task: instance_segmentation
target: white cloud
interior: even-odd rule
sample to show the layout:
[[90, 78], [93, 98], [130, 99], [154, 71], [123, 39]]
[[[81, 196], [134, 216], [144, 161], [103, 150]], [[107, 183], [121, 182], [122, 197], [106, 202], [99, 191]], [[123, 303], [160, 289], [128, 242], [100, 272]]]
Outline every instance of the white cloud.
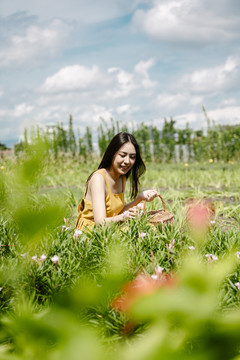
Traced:
[[16, 105], [13, 111], [13, 116], [16, 117], [20, 117], [30, 114], [34, 109], [34, 107], [30, 105], [25, 104], [27, 103], [21, 103], [23, 104]]
[[[224, 107], [210, 110], [207, 111], [208, 117], [216, 123], [214, 124], [225, 125], [235, 125], [240, 124], [240, 106], [228, 106]], [[199, 129], [206, 129], [207, 123], [205, 118], [203, 112], [190, 112], [174, 117], [174, 120], [176, 120], [176, 126], [181, 128], [185, 128], [187, 121], [189, 124], [189, 126], [196, 130]]]
[[66, 39], [70, 32], [70, 28], [67, 24], [62, 21], [58, 20], [54, 20], [48, 27], [43, 28], [39, 26], [34, 25], [27, 28], [24, 35], [20, 35], [16, 34], [11, 36], [9, 40], [10, 44], [5, 48], [0, 51], [0, 66], [4, 66], [21, 65], [40, 58], [43, 56], [47, 56], [48, 57], [54, 55], [59, 48]]
[[155, 64], [155, 60], [152, 58], [148, 59], [150, 60], [145, 61], [141, 61], [135, 66], [134, 70], [136, 74], [140, 74], [142, 76], [141, 83], [142, 87], [147, 89], [150, 88], [154, 87], [157, 83], [153, 81], [151, 81], [149, 77], [148, 70]]
[[106, 95], [107, 97], [115, 99], [117, 98], [124, 97], [130, 94], [136, 87], [135, 83], [134, 82], [134, 78], [133, 74], [130, 73], [123, 70], [119, 68], [111, 68], [107, 71], [111, 74], [115, 74], [113, 76], [113, 83], [117, 85], [110, 90], [107, 90]]
[[234, 85], [237, 80], [240, 76], [239, 67], [240, 63], [239, 59], [232, 57], [228, 57], [225, 64], [211, 68], [200, 69], [193, 72], [192, 74], [184, 76], [181, 81], [182, 86], [188, 86], [191, 90], [199, 92], [208, 92], [217, 91], [228, 88]]
[[148, 70], [155, 64], [155, 60], [152, 58], [146, 61], [141, 61], [136, 64], [132, 73], [130, 73], [120, 68], [114, 67], [108, 69], [108, 73], [113, 76], [112, 77], [113, 88], [111, 90], [107, 90], [106, 95], [109, 98], [115, 99], [128, 96], [134, 91], [148, 90], [152, 88], [158, 84], [149, 78]]
[[152, 37], [161, 40], [176, 42], [205, 43], [212, 43], [226, 41], [240, 38], [239, 27], [240, 16], [238, 12], [226, 18], [225, 7], [221, 7], [221, 4], [216, 4], [202, 0], [157, 0], [152, 8], [148, 10], [137, 10], [134, 15], [133, 20], [133, 24]]
[[208, 114], [209, 118], [214, 120], [217, 124], [232, 125], [240, 124], [240, 106], [227, 106], [229, 107], [215, 109], [210, 111], [208, 111]]
[[[98, 123], [101, 117], [107, 121], [113, 118], [113, 111], [110, 107], [109, 110], [106, 106], [92, 105], [91, 110], [91, 115], [90, 119], [92, 118], [95, 123]], [[89, 122], [89, 116], [88, 119], [85, 120], [88, 122]]]
[[193, 105], [197, 105], [202, 103], [203, 99], [201, 96], [193, 96], [188, 93], [180, 93], [172, 94], [164, 93], [159, 95], [158, 95], [156, 103], [157, 107], [162, 108], [164, 108], [170, 111], [179, 107], [180, 106], [188, 104]]
[[133, 106], [130, 104], [126, 104], [119, 106], [116, 108], [116, 112], [121, 115], [122, 114], [126, 114], [130, 115], [135, 112], [139, 110], [139, 107], [137, 106]]
[[94, 65], [91, 69], [84, 66], [78, 65], [73, 65], [65, 67], [60, 70], [55, 74], [47, 78], [41, 88], [41, 91], [46, 92], [57, 92], [68, 91], [83, 90], [93, 86], [102, 82], [104, 82], [104, 78], [101, 73], [98, 67]]
[[230, 106], [237, 105], [238, 102], [237, 99], [233, 98], [229, 98], [231, 99], [227, 99], [222, 102], [222, 105], [225, 106]]

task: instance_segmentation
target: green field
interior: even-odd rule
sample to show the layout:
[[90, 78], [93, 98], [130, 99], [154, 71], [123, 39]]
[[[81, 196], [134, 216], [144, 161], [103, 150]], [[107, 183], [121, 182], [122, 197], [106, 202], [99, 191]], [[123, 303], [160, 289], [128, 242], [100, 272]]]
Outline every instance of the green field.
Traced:
[[[240, 317], [238, 284], [240, 280], [240, 223], [239, 186], [240, 170], [239, 163], [205, 162], [184, 164], [146, 163], [147, 169], [141, 181], [141, 190], [156, 188], [164, 199], [168, 210], [174, 213], [174, 223], [152, 227], [146, 214], [123, 224], [95, 227], [92, 232], [82, 234], [74, 239], [77, 205], [83, 194], [87, 177], [97, 167], [98, 159], [86, 164], [82, 163], [76, 158], [64, 156], [54, 160], [35, 153], [18, 158], [2, 159], [0, 163], [0, 243], [1, 247], [0, 298], [0, 359], [113, 359], [217, 359], [240, 359]], [[205, 200], [213, 204], [215, 211], [207, 233], [197, 233], [186, 223], [186, 204], [190, 199]], [[122, 300], [124, 309], [115, 309], [113, 300], [121, 296], [125, 283], [129, 285]], [[151, 280], [158, 266], [163, 268], [159, 283]], [[161, 208], [160, 200], [156, 199], [147, 205], [148, 210]], [[126, 201], [130, 200], [127, 187]], [[138, 283], [130, 282], [137, 277]]]

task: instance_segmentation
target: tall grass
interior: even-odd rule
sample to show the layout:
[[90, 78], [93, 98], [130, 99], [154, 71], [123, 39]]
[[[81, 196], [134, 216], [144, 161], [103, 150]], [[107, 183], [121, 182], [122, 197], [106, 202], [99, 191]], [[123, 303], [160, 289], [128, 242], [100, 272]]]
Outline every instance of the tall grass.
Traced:
[[[0, 359], [8, 359], [100, 359], [104, 358], [125, 359], [236, 359], [239, 354], [239, 340], [240, 320], [238, 283], [240, 282], [239, 246], [239, 168], [237, 164], [206, 163], [173, 164], [149, 163], [141, 184], [141, 189], [156, 187], [166, 201], [167, 209], [175, 214], [174, 223], [152, 227], [146, 214], [123, 224], [113, 224], [96, 227], [90, 232], [83, 232], [76, 240], [75, 229], [78, 203], [84, 191], [84, 183], [90, 171], [96, 168], [97, 158], [90, 166], [70, 157], [51, 161], [44, 145], [41, 141], [30, 147], [26, 154], [16, 159], [2, 160], [0, 176], [0, 243], [1, 247], [0, 268], [0, 299], [1, 303], [0, 332]], [[208, 231], [199, 238], [186, 223], [186, 202], [191, 199], [208, 200], [214, 204], [215, 214]], [[160, 200], [156, 199], [147, 205], [147, 209], [161, 208]], [[153, 282], [159, 265], [163, 269], [159, 281]], [[113, 305], [120, 297], [123, 310]], [[126, 201], [130, 197], [127, 188]]]

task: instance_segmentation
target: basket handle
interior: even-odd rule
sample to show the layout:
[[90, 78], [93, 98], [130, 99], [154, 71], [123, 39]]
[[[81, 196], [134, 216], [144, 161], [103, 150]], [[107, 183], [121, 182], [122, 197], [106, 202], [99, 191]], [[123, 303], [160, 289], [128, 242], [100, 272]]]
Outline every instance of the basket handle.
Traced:
[[[161, 195], [159, 194], [158, 193], [158, 197], [161, 199], [163, 207], [163, 210], [166, 211], [166, 206], [164, 201]], [[146, 210], [146, 201], [144, 201], [144, 208], [143, 209], [145, 214]]]

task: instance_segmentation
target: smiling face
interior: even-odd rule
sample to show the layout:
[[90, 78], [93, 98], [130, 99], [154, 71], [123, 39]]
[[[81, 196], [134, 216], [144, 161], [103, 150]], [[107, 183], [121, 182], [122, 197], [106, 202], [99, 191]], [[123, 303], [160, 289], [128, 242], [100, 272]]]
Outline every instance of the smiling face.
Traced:
[[116, 153], [113, 158], [111, 169], [117, 176], [126, 175], [132, 168], [136, 160], [136, 150], [134, 146], [131, 142], [128, 142], [121, 146], [121, 147]]

